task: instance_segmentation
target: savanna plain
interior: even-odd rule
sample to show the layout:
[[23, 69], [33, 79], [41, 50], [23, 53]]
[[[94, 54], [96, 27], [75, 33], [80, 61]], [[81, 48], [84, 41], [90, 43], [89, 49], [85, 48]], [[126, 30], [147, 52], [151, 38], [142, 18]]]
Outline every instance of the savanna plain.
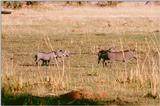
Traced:
[[[113, 7], [80, 6], [79, 7], [73, 6], [59, 6], [54, 4], [37, 6], [30, 8], [25, 8], [13, 10], [11, 15], [2, 15], [2, 36], [1, 34], [2, 43], [2, 104], [57, 104], [96, 104], [119, 105], [160, 105], [160, 24], [160, 6], [152, 6], [136, 5], [132, 3], [121, 3], [118, 7]], [[107, 66], [103, 67], [102, 64], [98, 64], [97, 57], [98, 48], [108, 49], [112, 47], [116, 51], [135, 49], [138, 58], [127, 63], [118, 61], [112, 62], [111, 67]], [[48, 52], [59, 49], [70, 51], [70, 56], [64, 58], [64, 62], [58, 64], [53, 60], [49, 66], [36, 66], [34, 55], [38, 52]], [[74, 91], [79, 92], [75, 95], [60, 99], [61, 95], [65, 94], [74, 90]]]

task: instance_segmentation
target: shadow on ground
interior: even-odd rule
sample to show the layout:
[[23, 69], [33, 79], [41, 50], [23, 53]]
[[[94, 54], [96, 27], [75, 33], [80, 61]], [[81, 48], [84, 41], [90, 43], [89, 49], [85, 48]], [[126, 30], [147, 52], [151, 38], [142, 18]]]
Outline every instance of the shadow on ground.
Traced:
[[2, 91], [2, 105], [111, 105], [115, 104], [120, 105], [131, 105], [135, 104], [135, 103], [124, 101], [121, 100], [116, 98], [116, 99], [109, 100], [103, 101], [105, 100], [99, 100], [88, 98], [81, 98], [81, 96], [79, 92], [75, 91], [70, 92], [59, 96], [53, 96], [41, 97], [33, 96], [29, 94], [19, 94], [17, 95], [6, 93]]
[[[37, 67], [38, 65], [34, 64], [19, 64], [20, 66], [24, 66], [28, 67], [29, 66], [33, 66]], [[49, 66], [56, 66], [56, 64], [50, 64]], [[40, 65], [38, 66], [44, 67], [48, 65]]]

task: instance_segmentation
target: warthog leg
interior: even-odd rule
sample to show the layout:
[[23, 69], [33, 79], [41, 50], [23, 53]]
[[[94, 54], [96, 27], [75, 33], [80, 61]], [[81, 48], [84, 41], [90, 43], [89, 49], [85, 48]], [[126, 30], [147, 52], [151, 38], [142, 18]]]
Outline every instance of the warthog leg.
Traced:
[[105, 62], [105, 67], [107, 65], [108, 67], [108, 63], [111, 69], [111, 61], [107, 60]]
[[106, 66], [105, 60], [104, 58], [102, 62], [104, 68], [105, 65]]
[[50, 60], [47, 60], [46, 64], [47, 63], [46, 65], [49, 66], [50, 62]]
[[36, 60], [36, 65], [39, 65], [39, 60]]
[[42, 60], [42, 64], [40, 65], [44, 66], [44, 65], [48, 66], [50, 62], [50, 60]]
[[100, 57], [98, 60], [98, 65], [100, 62]]

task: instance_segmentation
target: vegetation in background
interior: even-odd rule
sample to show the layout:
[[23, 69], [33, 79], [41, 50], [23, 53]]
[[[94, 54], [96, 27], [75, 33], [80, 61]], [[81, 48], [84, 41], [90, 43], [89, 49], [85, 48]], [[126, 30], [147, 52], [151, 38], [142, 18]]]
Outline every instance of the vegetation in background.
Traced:
[[15, 9], [22, 8], [24, 6], [31, 6], [36, 5], [40, 2], [36, 1], [3, 1], [2, 4], [3, 7], [6, 8], [10, 8]]
[[[152, 16], [159, 17], [159, 11], [151, 8], [142, 8], [132, 11], [136, 8], [120, 9], [111, 8], [103, 9], [104, 8], [98, 9], [93, 7], [77, 8], [69, 8], [53, 7], [51, 4], [52, 8], [44, 9], [38, 10], [40, 9], [33, 10], [32, 8], [16, 10], [12, 15], [2, 15], [3, 20], [2, 25], [2, 64], [3, 68], [2, 83], [3, 90], [2, 101], [3, 104], [84, 104], [124, 104], [128, 105], [134, 103], [143, 105], [160, 103], [160, 70], [159, 66], [160, 54], [160, 36], [159, 18], [149, 17]], [[97, 64], [97, 48], [108, 48], [113, 46], [116, 51], [131, 49], [135, 49], [139, 60], [132, 61], [128, 63], [118, 62], [114, 62], [111, 68], [107, 67], [103, 68], [101, 64]], [[73, 54], [65, 60], [64, 64], [55, 65], [54, 62], [49, 66], [35, 66], [34, 56], [38, 51], [47, 52], [57, 49], [63, 49], [68, 50]], [[90, 99], [85, 101], [81, 100], [71, 101], [65, 98], [62, 99], [59, 95], [63, 95], [72, 90], [76, 90], [77, 89], [86, 89], [91, 92], [106, 94], [103, 101]], [[151, 11], [147, 11], [147, 15], [145, 14], [147, 9]], [[138, 16], [144, 16], [143, 18]], [[55, 95], [53, 96], [47, 96], [49, 95]]]
[[107, 6], [113, 6], [113, 7], [118, 5], [118, 4], [122, 2], [116, 1], [99, 1], [97, 4], [97, 5], [102, 7]]
[[[3, 0], [2, 5], [4, 8], [9, 8], [16, 9], [21, 8], [25, 6], [32, 6], [37, 5], [41, 2], [37, 1], [4, 1]], [[108, 6], [116, 6], [121, 2], [113, 1], [105, 1], [107, 2], [103, 1], [99, 1], [94, 4], [97, 5], [101, 7]], [[88, 1], [87, 2], [83, 1], [67, 1], [66, 0], [65, 5], [68, 5], [73, 6], [71, 5], [77, 6], [81, 6], [86, 4], [89, 5], [92, 3]], [[54, 2], [55, 1], [51, 2], [54, 3]]]
[[[57, 3], [61, 3], [66, 5], [64, 6], [76, 6], [91, 5], [96, 5], [100, 7], [115, 7], [120, 3], [122, 3], [122, 1], [92, 1], [94, 2], [88, 1], [66, 1], [64, 2], [55, 2]], [[16, 9], [21, 8], [27, 6], [29, 7], [32, 6], [40, 4], [40, 2], [43, 2], [41, 1], [4, 1], [3, 0], [2, 5], [4, 8], [9, 8]], [[160, 4], [160, 2], [158, 1], [150, 2], [152, 1], [148, 1], [143, 4], [148, 4], [152, 3], [158, 5]], [[53, 1], [49, 2], [52, 3], [56, 3]]]

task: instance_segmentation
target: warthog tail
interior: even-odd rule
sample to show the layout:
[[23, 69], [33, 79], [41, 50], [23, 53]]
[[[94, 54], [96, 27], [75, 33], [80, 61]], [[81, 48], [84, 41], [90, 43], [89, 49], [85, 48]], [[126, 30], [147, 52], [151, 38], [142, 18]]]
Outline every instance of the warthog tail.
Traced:
[[35, 61], [37, 61], [37, 55], [35, 55]]

